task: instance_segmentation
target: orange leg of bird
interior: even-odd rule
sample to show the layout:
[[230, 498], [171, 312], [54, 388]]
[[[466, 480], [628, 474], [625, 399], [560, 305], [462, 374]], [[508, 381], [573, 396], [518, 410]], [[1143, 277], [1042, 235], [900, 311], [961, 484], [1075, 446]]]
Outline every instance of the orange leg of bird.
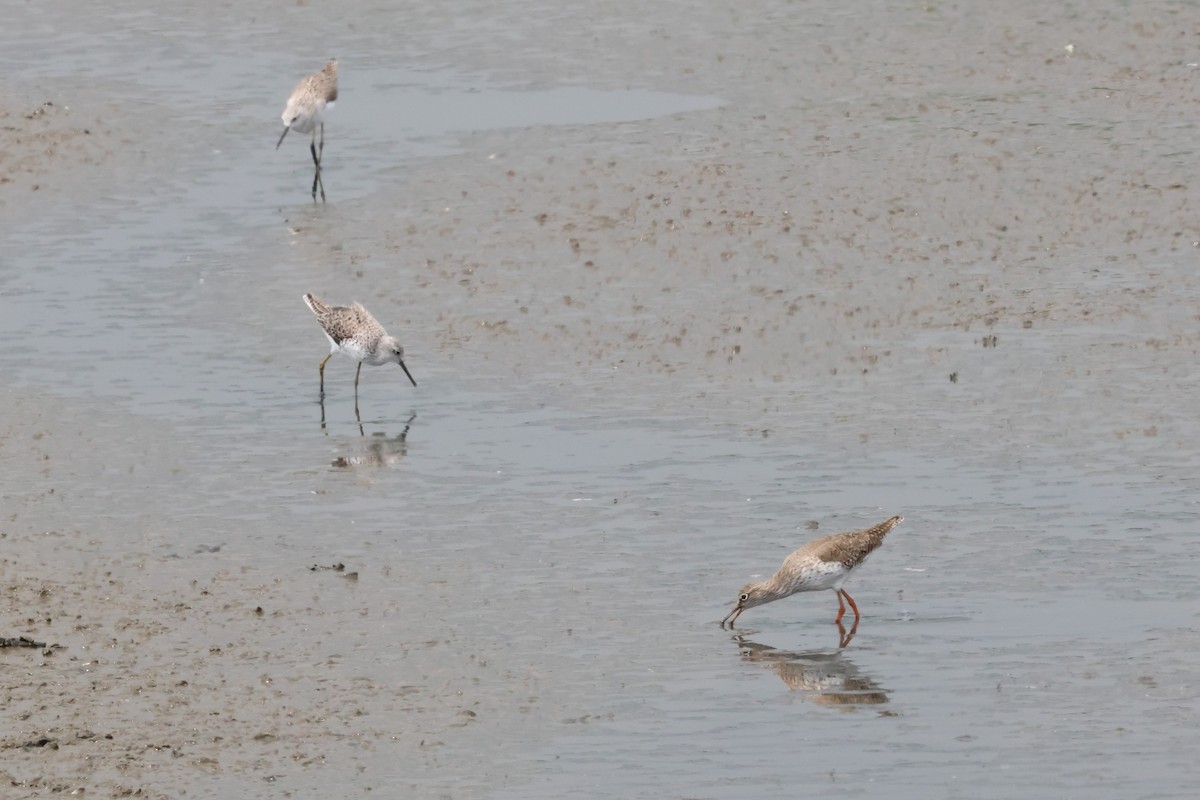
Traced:
[[840, 624], [845, 612], [845, 605], [842, 599], [842, 592], [839, 588], [836, 592], [839, 602], [839, 610], [835, 620], [835, 624]]
[[841, 594], [849, 604], [855, 615], [855, 623], [856, 625], [860, 617], [859, 609], [851, 596], [843, 590], [839, 590]]

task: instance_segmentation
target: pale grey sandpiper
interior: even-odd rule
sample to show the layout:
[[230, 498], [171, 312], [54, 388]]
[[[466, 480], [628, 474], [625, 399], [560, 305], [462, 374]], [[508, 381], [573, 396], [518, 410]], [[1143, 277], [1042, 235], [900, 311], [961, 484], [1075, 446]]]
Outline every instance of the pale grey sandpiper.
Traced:
[[[324, 143], [324, 111], [333, 107], [338, 95], [337, 74], [338, 60], [334, 59], [327, 62], [321, 71], [305, 77], [295, 87], [281, 116], [285, 127], [277, 143], [277, 150], [290, 129], [301, 133], [313, 133], [310, 149], [315, 166], [312, 194], [315, 203], [319, 186], [322, 202], [325, 202], [325, 192], [321, 175], [321, 160]], [[316, 130], [320, 128], [320, 143], [318, 148]]]
[[331, 345], [330, 353], [319, 364], [321, 397], [324, 397], [323, 372], [326, 364], [335, 353], [341, 353], [358, 362], [355, 380], [355, 396], [357, 400], [359, 377], [363, 362], [375, 366], [390, 363], [398, 363], [414, 386], [418, 385], [403, 361], [404, 350], [397, 339], [389, 335], [383, 327], [361, 304], [356, 302], [349, 306], [332, 306], [309, 292], [303, 295], [304, 301], [316, 317]]

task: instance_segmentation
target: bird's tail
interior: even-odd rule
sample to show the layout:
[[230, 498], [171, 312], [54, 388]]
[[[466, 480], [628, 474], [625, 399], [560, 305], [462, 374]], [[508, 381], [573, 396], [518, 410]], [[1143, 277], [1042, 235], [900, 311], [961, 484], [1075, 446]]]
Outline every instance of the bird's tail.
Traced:
[[319, 317], [328, 312], [329, 306], [322, 300], [316, 296], [310, 293], [305, 293], [302, 298], [306, 304], [314, 314]]
[[873, 547], [878, 547], [887, 533], [897, 525], [905, 520], [902, 516], [896, 515], [864, 531], [872, 543]]

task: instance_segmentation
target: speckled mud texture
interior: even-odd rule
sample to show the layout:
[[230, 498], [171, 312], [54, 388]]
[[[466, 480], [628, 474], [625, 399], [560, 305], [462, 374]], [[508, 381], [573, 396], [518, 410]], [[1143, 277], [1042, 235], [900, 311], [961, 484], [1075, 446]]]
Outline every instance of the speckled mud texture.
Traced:
[[[121, 434], [116, 420], [97, 407], [79, 416], [53, 402], [30, 403], [8, 395], [1, 453], [6, 472], [0, 573], [6, 629], [45, 642], [46, 648], [2, 648], [5, 758], [0, 773], [9, 796], [36, 797], [75, 793], [161, 797], [238, 795], [273, 796], [279, 780], [336, 794], [346, 772], [320, 774], [325, 763], [354, 764], [376, 776], [355, 785], [365, 793], [383, 776], [394, 786], [417, 787], [437, 766], [447, 745], [471, 747], [473, 725], [515, 733], [538, 716], [534, 711], [543, 698], [537, 675], [513, 667], [508, 656], [453, 632], [443, 610], [455, 604], [444, 581], [390, 556], [348, 564], [291, 562], [283, 571], [270, 557], [258, 565], [240, 541], [259, 527], [233, 508], [203, 524], [205, 498], [188, 497], [189, 453], [156, 425]], [[169, 497], [166, 509], [135, 500], [145, 490]], [[100, 497], [95, 476], [107, 473], [121, 478]], [[500, 677], [507, 688], [479, 692], [480, 683]]]
[[108, 118], [120, 111], [121, 103], [114, 98], [111, 103], [96, 98], [91, 91], [79, 91], [88, 84], [73, 81], [10, 82], [0, 90], [0, 211], [4, 215], [0, 225], [6, 227], [25, 222], [79, 200], [98, 200], [115, 186], [109, 182], [117, 178], [117, 171], [131, 166], [130, 138], [135, 133], [109, 124]]
[[[1191, 3], [624, 2], [246, 3], [223, 7], [53, 1], [8, 10], [0, 50], [14, 64], [0, 95], [0, 591], [0, 797], [331, 798], [871, 797], [922, 798], [1185, 797], [1200, 781], [1196, 502], [1200, 492], [1197, 116], [1200, 106], [1200, 14]], [[832, 593], [803, 594], [759, 608], [732, 633], [717, 627], [737, 589], [807, 540], [902, 514], [906, 520], [847, 585], [864, 613], [851, 643], [834, 631]], [[371, 369], [355, 399], [350, 361], [330, 360], [322, 399], [317, 368], [329, 347], [300, 298], [305, 293], [366, 306], [401, 343], [418, 388], [395, 365]], [[326, 119], [325, 204], [313, 204], [307, 139], [289, 135], [278, 150], [279, 116], [296, 79], [338, 58], [339, 100]]]

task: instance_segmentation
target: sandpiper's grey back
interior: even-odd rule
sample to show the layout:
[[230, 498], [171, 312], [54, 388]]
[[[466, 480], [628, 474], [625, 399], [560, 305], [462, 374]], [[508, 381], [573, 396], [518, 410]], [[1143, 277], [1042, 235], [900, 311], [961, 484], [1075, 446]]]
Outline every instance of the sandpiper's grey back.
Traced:
[[311, 132], [314, 125], [321, 122], [324, 109], [334, 103], [338, 96], [337, 73], [337, 59], [331, 59], [321, 71], [307, 76], [296, 85], [281, 116], [284, 125], [301, 133]]
[[[324, 111], [332, 106], [338, 97], [337, 80], [337, 60], [329, 60], [321, 71], [308, 76], [299, 82], [288, 99], [285, 109], [281, 115], [284, 127], [276, 146], [278, 150], [289, 131], [294, 129], [301, 133], [312, 133], [310, 151], [315, 168], [311, 193], [315, 203], [319, 188], [323, 203], [326, 199], [321, 170], [324, 142]], [[317, 136], [318, 128], [320, 132], [319, 146]]]
[[358, 301], [349, 306], [332, 306], [310, 292], [302, 297], [330, 339], [336, 344], [340, 345], [348, 339], [354, 339], [365, 349], [374, 349], [375, 344], [386, 335], [385, 329]]

